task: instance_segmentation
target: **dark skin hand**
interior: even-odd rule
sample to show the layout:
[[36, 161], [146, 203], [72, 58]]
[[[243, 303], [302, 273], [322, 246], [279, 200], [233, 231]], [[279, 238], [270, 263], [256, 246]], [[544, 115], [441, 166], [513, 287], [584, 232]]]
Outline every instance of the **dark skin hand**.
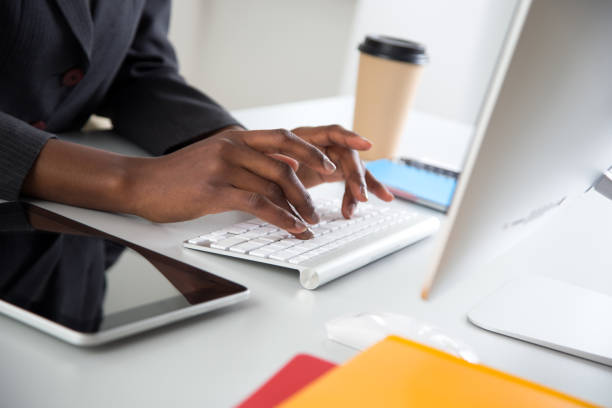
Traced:
[[371, 148], [371, 142], [339, 126], [331, 126], [298, 128], [291, 132], [283, 129], [248, 131], [238, 127], [226, 128], [207, 138], [164, 156], [151, 158], [130, 157], [53, 139], [46, 144], [25, 181], [22, 192], [31, 196], [89, 208], [134, 214], [156, 222], [172, 222], [193, 219], [204, 215], [233, 210], [245, 211], [290, 232], [299, 238], [307, 239], [313, 236], [307, 225], [319, 222], [307, 189], [323, 182], [347, 180], [342, 206], [342, 214], [349, 219], [358, 201], [367, 201], [367, 189], [386, 202], [392, 200], [392, 194], [365, 169], [356, 151]]
[[336, 164], [337, 170], [330, 174], [318, 173], [307, 167], [301, 167], [296, 173], [306, 188], [312, 187], [325, 182], [332, 182], [346, 180], [344, 196], [342, 202], [342, 214], [347, 219], [351, 217], [359, 201], [363, 202], [368, 200], [367, 190], [371, 192], [379, 198], [385, 201], [391, 201], [394, 197], [391, 192], [368, 171], [359, 157], [357, 151], [371, 149], [371, 142], [337, 125], [332, 125], [321, 127], [303, 127], [292, 130], [296, 135], [320, 149], [330, 160]]

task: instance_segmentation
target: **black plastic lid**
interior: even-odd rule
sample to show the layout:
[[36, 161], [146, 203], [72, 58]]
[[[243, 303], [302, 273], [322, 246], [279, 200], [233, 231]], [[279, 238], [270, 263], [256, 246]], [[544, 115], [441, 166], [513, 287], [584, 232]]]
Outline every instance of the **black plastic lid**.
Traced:
[[376, 35], [368, 35], [364, 41], [358, 48], [361, 52], [371, 55], [388, 59], [416, 64], [424, 64], [428, 62], [428, 57], [424, 46], [415, 42], [386, 36]]

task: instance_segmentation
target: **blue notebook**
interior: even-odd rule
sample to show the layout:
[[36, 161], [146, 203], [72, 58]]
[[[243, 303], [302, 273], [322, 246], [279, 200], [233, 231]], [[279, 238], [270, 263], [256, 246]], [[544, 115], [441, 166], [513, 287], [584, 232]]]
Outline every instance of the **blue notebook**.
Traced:
[[366, 164], [367, 169], [379, 180], [383, 183], [397, 196], [440, 211], [446, 212], [451, 202], [457, 183], [458, 173], [411, 160], [404, 160], [396, 162], [385, 159], [381, 159]]

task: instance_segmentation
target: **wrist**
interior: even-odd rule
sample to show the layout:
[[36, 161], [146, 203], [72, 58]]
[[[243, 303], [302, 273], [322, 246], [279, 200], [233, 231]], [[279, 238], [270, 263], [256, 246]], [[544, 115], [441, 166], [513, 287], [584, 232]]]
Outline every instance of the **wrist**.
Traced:
[[133, 173], [139, 168], [138, 163], [139, 158], [124, 156], [109, 152], [55, 139], [51, 139], [46, 143], [25, 179], [22, 189], [22, 194], [29, 196], [62, 203], [106, 211], [130, 213], [134, 214], [137, 210], [137, 203], [132, 193], [134, 181], [140, 178]]
[[125, 157], [118, 169], [118, 177], [116, 187], [117, 197], [120, 197], [123, 204], [122, 212], [133, 215], [144, 217], [144, 208], [147, 200], [147, 196], [150, 196], [150, 190], [147, 186], [146, 167], [148, 166], [148, 162], [156, 159], [152, 158], [130, 157]]

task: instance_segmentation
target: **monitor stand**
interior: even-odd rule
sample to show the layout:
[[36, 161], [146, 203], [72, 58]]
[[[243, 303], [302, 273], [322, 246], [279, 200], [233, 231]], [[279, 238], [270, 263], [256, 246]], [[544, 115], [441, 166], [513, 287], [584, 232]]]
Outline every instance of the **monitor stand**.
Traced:
[[567, 283], [548, 278], [530, 275], [516, 279], [508, 283], [489, 296], [468, 313], [469, 321], [484, 329], [608, 365], [612, 367], [612, 297], [607, 295]]

